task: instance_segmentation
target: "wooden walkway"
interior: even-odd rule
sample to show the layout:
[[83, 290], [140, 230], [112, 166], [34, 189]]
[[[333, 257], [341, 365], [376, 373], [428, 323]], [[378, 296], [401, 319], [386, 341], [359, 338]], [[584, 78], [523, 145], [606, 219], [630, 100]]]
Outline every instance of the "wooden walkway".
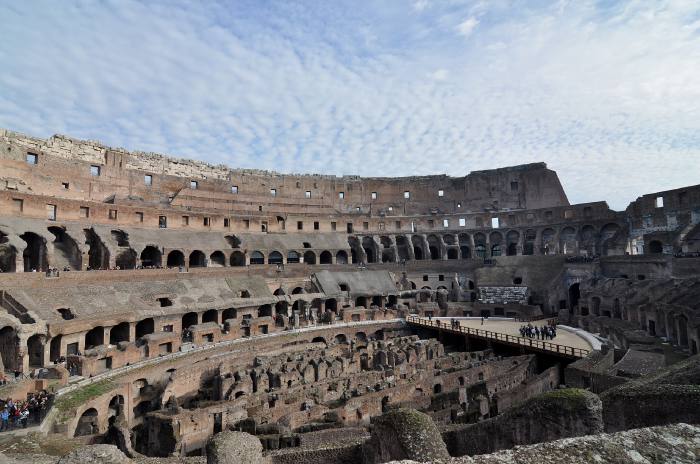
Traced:
[[520, 347], [526, 350], [532, 350], [554, 355], [578, 359], [586, 357], [592, 350], [558, 344], [547, 341], [516, 336], [508, 334], [462, 326], [452, 327], [449, 321], [435, 320], [414, 316], [408, 316], [405, 321], [410, 324], [439, 330], [455, 334], [461, 334], [470, 337], [507, 344], [507, 345]]

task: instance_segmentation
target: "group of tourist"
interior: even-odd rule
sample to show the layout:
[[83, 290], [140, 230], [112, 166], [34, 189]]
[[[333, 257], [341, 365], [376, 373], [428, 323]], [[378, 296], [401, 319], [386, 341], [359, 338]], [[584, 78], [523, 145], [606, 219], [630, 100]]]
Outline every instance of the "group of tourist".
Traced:
[[520, 331], [521, 337], [525, 337], [533, 339], [549, 340], [553, 340], [556, 336], [556, 330], [557, 330], [555, 325], [544, 325], [540, 327], [529, 324], [520, 327]]
[[45, 389], [38, 393], [30, 393], [26, 401], [13, 401], [12, 399], [0, 400], [0, 431], [4, 431], [16, 428], [26, 428], [28, 424], [38, 424], [42, 421], [50, 406], [53, 395], [49, 394]]

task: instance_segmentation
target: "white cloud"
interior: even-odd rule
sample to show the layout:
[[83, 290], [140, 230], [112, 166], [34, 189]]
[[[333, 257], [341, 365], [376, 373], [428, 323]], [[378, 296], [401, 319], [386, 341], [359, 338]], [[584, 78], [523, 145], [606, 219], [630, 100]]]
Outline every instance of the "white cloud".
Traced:
[[[294, 172], [373, 175], [465, 174], [470, 171], [544, 160], [558, 172], [572, 202], [606, 200], [620, 210], [640, 194], [697, 183], [700, 175], [700, 39], [696, 31], [700, 8], [696, 2], [661, 4], [641, 2], [610, 3], [604, 11], [598, 2], [583, 0], [518, 10], [509, 0], [473, 3], [456, 0], [432, 3], [418, 15], [410, 8], [393, 3], [337, 2], [321, 7], [289, 2], [256, 4], [256, 8], [181, 2], [62, 3], [60, 10], [48, 2], [0, 5], [6, 28], [0, 46], [0, 126], [43, 137], [59, 132], [131, 149], [148, 150], [231, 165]], [[455, 23], [479, 16], [467, 42], [454, 32]]]
[[458, 33], [463, 36], [468, 37], [472, 34], [478, 25], [480, 21], [474, 17], [469, 17], [458, 25], [456, 29], [457, 29]]

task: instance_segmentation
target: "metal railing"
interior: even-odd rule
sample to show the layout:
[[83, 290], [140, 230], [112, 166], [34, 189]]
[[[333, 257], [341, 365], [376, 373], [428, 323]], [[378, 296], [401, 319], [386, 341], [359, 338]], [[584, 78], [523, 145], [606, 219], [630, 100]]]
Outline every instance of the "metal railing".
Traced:
[[485, 330], [461, 326], [462, 325], [453, 327], [449, 322], [442, 322], [438, 320], [429, 320], [414, 316], [407, 316], [406, 322], [423, 326], [428, 327], [436, 328], [454, 333], [458, 333], [479, 338], [496, 341], [516, 346], [533, 349], [550, 353], [579, 358], [583, 358], [589, 354], [591, 350], [552, 343], [546, 341]]

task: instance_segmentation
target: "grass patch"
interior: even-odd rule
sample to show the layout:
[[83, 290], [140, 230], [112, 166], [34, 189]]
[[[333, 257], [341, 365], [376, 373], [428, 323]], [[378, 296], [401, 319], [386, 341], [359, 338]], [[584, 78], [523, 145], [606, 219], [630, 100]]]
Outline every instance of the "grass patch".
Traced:
[[69, 413], [87, 402], [108, 392], [114, 388], [115, 384], [109, 380], [103, 380], [85, 386], [74, 391], [66, 394], [56, 399], [54, 406], [59, 413], [59, 420], [71, 417]]

